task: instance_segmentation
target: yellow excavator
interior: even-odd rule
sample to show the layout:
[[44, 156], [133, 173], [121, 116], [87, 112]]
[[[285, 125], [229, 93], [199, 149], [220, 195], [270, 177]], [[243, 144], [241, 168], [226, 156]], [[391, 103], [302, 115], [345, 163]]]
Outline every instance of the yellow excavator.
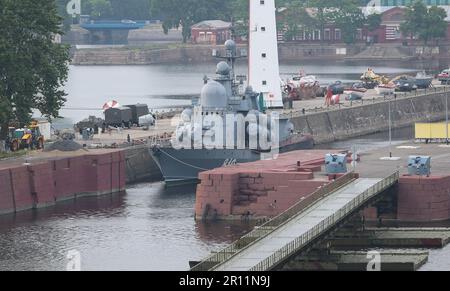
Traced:
[[9, 143], [11, 151], [15, 152], [21, 149], [44, 149], [44, 138], [40, 131], [39, 126], [37, 122], [33, 122], [26, 128], [18, 129], [11, 127], [9, 130]]

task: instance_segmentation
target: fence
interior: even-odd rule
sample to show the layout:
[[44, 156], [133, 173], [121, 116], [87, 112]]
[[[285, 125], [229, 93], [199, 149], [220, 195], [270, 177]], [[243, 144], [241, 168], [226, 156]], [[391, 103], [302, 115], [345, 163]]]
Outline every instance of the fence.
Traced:
[[299, 202], [283, 213], [273, 219], [258, 227], [243, 237], [226, 248], [212, 255], [191, 269], [191, 271], [207, 271], [223, 263], [241, 251], [273, 232], [278, 227], [285, 223], [312, 205], [314, 202], [324, 198], [338, 189], [355, 180], [357, 177], [355, 173], [348, 173], [335, 181], [321, 188], [315, 192], [308, 198]]
[[399, 178], [399, 172], [397, 172], [384, 179], [366, 191], [361, 195], [354, 199], [336, 213], [324, 220], [319, 224], [278, 251], [251, 269], [249, 271], [265, 271], [271, 269], [290, 255], [296, 253], [312, 241], [341, 221], [356, 209], [362, 206], [372, 198], [378, 194], [384, 191], [396, 183]]

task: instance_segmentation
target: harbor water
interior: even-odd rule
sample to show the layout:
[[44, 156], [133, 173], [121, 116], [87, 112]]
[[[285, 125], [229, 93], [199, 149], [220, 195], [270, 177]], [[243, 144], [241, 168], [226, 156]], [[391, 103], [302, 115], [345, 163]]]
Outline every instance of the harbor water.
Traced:
[[[217, 251], [249, 231], [254, 226], [246, 222], [233, 223], [227, 222], [195, 222], [194, 217], [195, 187], [187, 187], [166, 189], [163, 183], [142, 183], [128, 187], [125, 193], [97, 198], [87, 198], [61, 204], [49, 209], [0, 217], [0, 270], [65, 270], [69, 262], [68, 253], [75, 251], [80, 253], [81, 270], [189, 270], [189, 261], [199, 261], [212, 251]], [[68, 97], [67, 108], [61, 113], [76, 122], [90, 114], [97, 115], [98, 109], [106, 100], [115, 99], [122, 103], [147, 103], [159, 106], [189, 104], [188, 96], [197, 94], [202, 85], [203, 73], [213, 74], [209, 65], [189, 67], [179, 65], [175, 66], [131, 67], [72, 67], [67, 87]], [[338, 80], [344, 81], [357, 79], [359, 75], [353, 72], [363, 72], [367, 67], [353, 67], [337, 64], [334, 68], [319, 66], [302, 66], [302, 70], [318, 76], [322, 83]], [[359, 152], [387, 146], [388, 132], [324, 146], [328, 148], [351, 149], [355, 144]], [[431, 251], [430, 262], [422, 269], [431, 270], [450, 270], [450, 246], [442, 250]], [[394, 130], [394, 144], [412, 139], [412, 129]], [[404, 68], [373, 68], [381, 74], [395, 74], [405, 72]], [[291, 65], [281, 67], [284, 76], [298, 72], [300, 66]], [[240, 67], [242, 73], [246, 68]]]

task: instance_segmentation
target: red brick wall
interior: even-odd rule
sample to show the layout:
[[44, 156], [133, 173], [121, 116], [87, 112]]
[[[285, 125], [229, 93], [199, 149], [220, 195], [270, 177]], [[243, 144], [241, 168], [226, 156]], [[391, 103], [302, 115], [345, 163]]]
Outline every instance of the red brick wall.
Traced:
[[231, 216], [240, 216], [249, 214], [253, 217], [273, 217], [283, 212], [302, 199], [306, 198], [320, 187], [330, 182], [323, 180], [311, 180], [315, 177], [312, 172], [245, 172], [241, 173], [224, 173], [220, 174], [208, 173], [199, 174], [202, 182], [197, 189], [196, 212], [196, 217], [201, 219], [208, 205], [210, 206], [209, 212], [209, 216], [214, 215], [224, 218]]
[[6, 170], [0, 170], [0, 214], [10, 213], [14, 211], [14, 207], [13, 194], [11, 187], [11, 179], [10, 170], [8, 169]]
[[450, 219], [450, 176], [444, 177], [432, 177], [428, 178], [424, 177], [408, 177], [406, 176], [401, 178], [399, 182], [398, 205], [398, 219], [404, 221], [417, 221], [421, 222], [426, 221], [437, 221]]
[[109, 154], [91, 155], [61, 159], [28, 166], [22, 166], [0, 171], [0, 214], [10, 213], [30, 209], [50, 206], [61, 200], [73, 199], [78, 196], [83, 195], [97, 195], [115, 192], [125, 190], [125, 156], [123, 152], [114, 152]]

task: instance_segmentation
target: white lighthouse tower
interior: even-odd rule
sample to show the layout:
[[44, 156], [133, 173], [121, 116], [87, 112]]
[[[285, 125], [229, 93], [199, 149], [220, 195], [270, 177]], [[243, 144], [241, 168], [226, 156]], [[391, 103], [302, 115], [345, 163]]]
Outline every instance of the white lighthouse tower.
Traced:
[[254, 91], [259, 92], [263, 95], [265, 102], [267, 108], [275, 109], [276, 108], [283, 108], [283, 105], [279, 67], [276, 19], [276, 15], [275, 0], [249, 0], [250, 4], [249, 35], [249, 84], [253, 87]]

